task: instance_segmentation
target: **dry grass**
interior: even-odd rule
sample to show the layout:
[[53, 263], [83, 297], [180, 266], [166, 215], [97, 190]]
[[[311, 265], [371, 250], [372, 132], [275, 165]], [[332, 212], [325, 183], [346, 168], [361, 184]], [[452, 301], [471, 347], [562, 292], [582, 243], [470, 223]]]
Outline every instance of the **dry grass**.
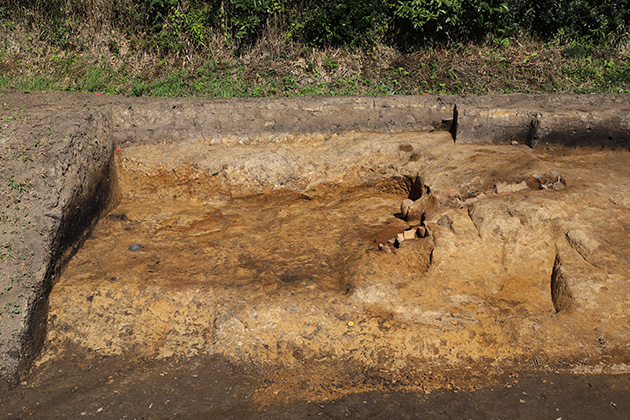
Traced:
[[630, 47], [628, 41], [613, 49], [593, 49], [587, 56], [573, 57], [565, 55], [567, 44], [551, 44], [524, 37], [444, 48], [423, 49], [406, 55], [383, 44], [361, 51], [338, 48], [317, 49], [285, 39], [282, 34], [268, 33], [251, 47], [243, 49], [223, 35], [209, 34], [202, 49], [188, 44], [173, 52], [151, 47], [150, 40], [141, 33], [133, 37], [98, 22], [107, 14], [126, 1], [106, 2], [102, 0], [90, 0], [83, 3], [90, 20], [76, 23], [72, 32], [56, 42], [50, 42], [50, 28], [32, 27], [15, 23], [0, 25], [0, 88], [82, 90], [124, 94], [163, 95], [262, 96], [357, 94], [488, 93], [523, 92], [537, 93], [626, 91], [630, 89]]

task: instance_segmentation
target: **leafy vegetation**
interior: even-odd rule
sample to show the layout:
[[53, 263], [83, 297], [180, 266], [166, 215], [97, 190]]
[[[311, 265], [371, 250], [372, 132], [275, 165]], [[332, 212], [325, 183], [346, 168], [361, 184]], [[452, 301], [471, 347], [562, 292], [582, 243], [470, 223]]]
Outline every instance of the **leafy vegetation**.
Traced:
[[204, 95], [229, 97], [254, 96], [533, 92], [624, 92], [628, 90], [630, 0], [542, 0], [536, 3], [522, 0], [351, 0], [347, 1], [269, 0], [47, 0], [9, 0], [0, 5], [0, 88], [32, 90], [63, 90], [144, 96]]

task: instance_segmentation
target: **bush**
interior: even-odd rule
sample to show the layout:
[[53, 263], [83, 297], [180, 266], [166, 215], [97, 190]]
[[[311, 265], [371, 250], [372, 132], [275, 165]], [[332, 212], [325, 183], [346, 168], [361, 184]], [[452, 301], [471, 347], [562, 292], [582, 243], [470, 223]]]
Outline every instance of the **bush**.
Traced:
[[39, 27], [50, 42], [63, 48], [75, 48], [86, 25], [90, 25], [89, 31], [102, 32], [116, 29], [163, 53], [187, 53], [204, 48], [210, 34], [218, 34], [238, 46], [254, 44], [264, 32], [272, 32], [316, 46], [332, 46], [347, 45], [354, 47], [384, 42], [410, 50], [436, 43], [454, 43], [481, 40], [490, 35], [505, 37], [525, 33], [544, 39], [582, 40], [597, 43], [623, 38], [630, 28], [630, 0], [541, 0], [534, 2], [525, 0], [291, 0], [105, 0], [5, 0], [0, 7], [0, 18], [22, 21]]
[[393, 9], [394, 22], [393, 31], [397, 45], [406, 49], [413, 49], [419, 44], [467, 41], [483, 39], [490, 33], [503, 31], [503, 17], [508, 11], [508, 3], [504, 0], [473, 1], [451, 0], [398, 0]]
[[316, 46], [330, 46], [349, 45], [354, 47], [374, 44], [382, 38], [387, 26], [389, 8], [383, 0], [354, 0], [348, 1], [324, 0], [310, 3], [304, 19], [304, 30], [303, 37], [309, 43]]
[[630, 29], [630, 0], [543, 0], [536, 2], [524, 0], [509, 0], [509, 21], [513, 29], [519, 29], [533, 34], [543, 39], [549, 39], [559, 36], [568, 39], [574, 39], [578, 38], [596, 42], [605, 42], [610, 35], [622, 35]]

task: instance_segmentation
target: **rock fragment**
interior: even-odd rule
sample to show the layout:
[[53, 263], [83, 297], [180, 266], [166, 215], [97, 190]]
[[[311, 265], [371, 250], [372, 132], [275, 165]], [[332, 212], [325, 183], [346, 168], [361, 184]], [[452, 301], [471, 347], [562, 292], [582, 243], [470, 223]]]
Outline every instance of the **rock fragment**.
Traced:
[[419, 238], [423, 238], [426, 237], [427, 233], [426, 228], [423, 226], [421, 226], [417, 228], [417, 235]]
[[392, 252], [389, 246], [381, 243], [379, 243], [378, 246], [379, 249], [387, 253], [392, 253]]
[[495, 186], [497, 194], [506, 193], [510, 193], [517, 192], [521, 190], [526, 189], [528, 188], [526, 183], [527, 182], [523, 181], [517, 184], [509, 184], [501, 182], [497, 183]]
[[434, 211], [437, 206], [437, 201], [432, 194], [426, 194], [422, 196], [422, 197], [415, 201], [413, 203], [409, 208], [407, 216], [407, 220], [414, 221], [422, 221], [429, 215]]
[[540, 189], [562, 189], [566, 187], [566, 181], [561, 177], [557, 177], [557, 179], [555, 182], [553, 181], [546, 182], [541, 180], [539, 176], [538, 178], [537, 178], [540, 183]]
[[398, 233], [393, 244], [395, 248], [400, 248], [404, 242], [404, 236], [402, 233]]
[[402, 216], [406, 218], [408, 216], [409, 208], [413, 205], [414, 201], [410, 199], [406, 199], [402, 201], [401, 206], [401, 212]]
[[415, 228], [413, 229], [406, 230], [403, 232], [403, 236], [404, 240], [411, 240], [416, 239], [417, 235], [417, 229]]

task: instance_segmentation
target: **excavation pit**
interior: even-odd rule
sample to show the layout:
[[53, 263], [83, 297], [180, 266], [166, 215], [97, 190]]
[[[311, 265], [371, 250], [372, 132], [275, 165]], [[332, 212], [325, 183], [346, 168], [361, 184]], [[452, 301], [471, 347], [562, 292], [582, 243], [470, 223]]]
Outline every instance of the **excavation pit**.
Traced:
[[[61, 348], [75, 348], [92, 355], [156, 359], [220, 355], [235, 364], [259, 366], [284, 372], [281, 387], [286, 398], [328, 398], [323, 374], [333, 368], [347, 382], [345, 392], [370, 389], [348, 378], [338, 363], [367, 372], [378, 369], [382, 378], [395, 378], [404, 371], [408, 385], [417, 382], [426, 369], [503, 368], [517, 364], [540, 365], [571, 363], [585, 355], [583, 346], [597, 347], [596, 333], [591, 330], [592, 316], [584, 306], [593, 299], [573, 275], [567, 259], [580, 253], [576, 240], [592, 251], [605, 246], [585, 210], [568, 215], [565, 203], [584, 202], [585, 183], [595, 161], [616, 171], [629, 155], [604, 151], [533, 150], [525, 146], [455, 145], [447, 131], [382, 135], [361, 134], [288, 140], [279, 145], [224, 147], [197, 142], [189, 145], [129, 146], [116, 154], [120, 198], [117, 205], [101, 218], [54, 286], [50, 296], [48, 360]], [[400, 213], [400, 202], [411, 197], [416, 203], [431, 203], [414, 223]], [[426, 229], [426, 236], [402, 239], [414, 224]], [[306, 370], [319, 379], [294, 389]], [[566, 341], [578, 330], [593, 337], [580, 342]], [[278, 388], [268, 386], [259, 397], [268, 400]], [[442, 379], [423, 383], [428, 388], [443, 386]]]
[[[125, 140], [102, 152], [110, 158], [72, 192], [103, 212], [81, 240], [78, 234], [90, 219], [76, 225], [63, 214], [82, 214], [75, 203], [44, 216], [61, 224], [57, 236], [76, 246], [54, 255], [61, 268], [51, 264], [45, 339], [20, 392], [22, 397], [1, 402], [14, 412], [30, 400], [52, 407], [58, 380], [68, 384], [63, 393], [78, 387], [84, 401], [111, 394], [85, 413], [129, 414], [122, 394], [131, 398], [135, 415], [145, 415], [148, 406], [160, 408], [166, 417], [181, 413], [189, 417], [240, 417], [202, 403], [170, 409], [167, 401], [147, 401], [132, 385], [141, 383], [158, 393], [185, 386], [188, 401], [229, 401], [214, 384], [223, 381], [248, 397], [246, 417], [256, 417], [261, 407], [277, 414], [282, 407], [399, 390], [413, 393], [494, 386], [503, 374], [529, 371], [534, 377], [551, 372], [625, 372], [627, 359], [629, 301], [627, 277], [630, 245], [629, 152], [602, 148], [530, 147], [513, 140], [504, 144], [468, 144], [454, 141], [451, 132], [439, 130], [390, 133], [295, 134], [244, 139]], [[104, 143], [100, 137], [79, 144], [90, 152]], [[72, 165], [47, 168], [48, 173], [72, 172]], [[457, 138], [465, 138], [464, 118]], [[109, 208], [104, 207], [104, 196], [111, 196]]]

